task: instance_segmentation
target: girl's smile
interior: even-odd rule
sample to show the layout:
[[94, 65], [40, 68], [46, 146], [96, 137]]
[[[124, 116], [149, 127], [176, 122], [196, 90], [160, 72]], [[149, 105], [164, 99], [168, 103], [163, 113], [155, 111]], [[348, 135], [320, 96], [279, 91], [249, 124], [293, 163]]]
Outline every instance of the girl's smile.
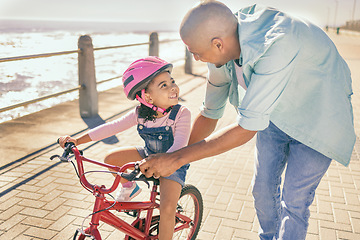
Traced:
[[171, 76], [169, 72], [163, 72], [155, 77], [149, 84], [146, 89], [145, 98], [147, 102], [159, 107], [166, 109], [178, 103], [179, 93], [179, 88], [176, 84], [174, 79]]

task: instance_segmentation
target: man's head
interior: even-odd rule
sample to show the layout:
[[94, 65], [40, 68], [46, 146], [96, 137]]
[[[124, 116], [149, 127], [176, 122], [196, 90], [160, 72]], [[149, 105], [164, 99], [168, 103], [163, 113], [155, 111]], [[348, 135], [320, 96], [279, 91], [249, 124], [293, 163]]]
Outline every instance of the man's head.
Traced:
[[239, 58], [240, 53], [240, 49], [237, 32], [237, 22], [236, 18], [228, 7], [222, 3], [215, 1], [205, 1], [193, 8], [187, 13], [182, 22], [180, 28], [180, 35], [183, 41], [188, 47], [189, 51], [193, 53], [195, 60], [200, 60], [204, 62], [209, 62], [214, 64], [218, 67], [220, 67], [229, 61]]

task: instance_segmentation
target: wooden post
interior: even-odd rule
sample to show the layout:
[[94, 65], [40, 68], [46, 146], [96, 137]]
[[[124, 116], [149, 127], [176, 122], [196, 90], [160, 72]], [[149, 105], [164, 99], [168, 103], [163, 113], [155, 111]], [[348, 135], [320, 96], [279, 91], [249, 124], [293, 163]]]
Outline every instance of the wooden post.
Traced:
[[149, 40], [150, 44], [149, 45], [149, 56], [157, 56], [158, 58], [159, 54], [159, 46], [158, 33], [156, 32], [152, 32], [150, 35]]
[[79, 85], [83, 86], [79, 91], [79, 101], [80, 113], [81, 117], [90, 117], [98, 115], [98, 93], [96, 87], [95, 67], [92, 40], [90, 36], [84, 35], [79, 38], [78, 43], [78, 48], [81, 50], [78, 55], [78, 63]]
[[187, 48], [186, 46], [185, 49], [185, 72], [186, 74], [190, 74], [194, 73], [192, 71], [192, 63], [193, 59], [192, 52], [191, 54]]

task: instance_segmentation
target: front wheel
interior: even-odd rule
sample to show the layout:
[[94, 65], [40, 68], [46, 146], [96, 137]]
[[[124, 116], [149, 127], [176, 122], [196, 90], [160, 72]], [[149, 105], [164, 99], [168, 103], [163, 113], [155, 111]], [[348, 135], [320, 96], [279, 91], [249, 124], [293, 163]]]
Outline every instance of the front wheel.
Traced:
[[203, 202], [201, 194], [199, 190], [195, 186], [191, 185], [185, 185], [181, 192], [181, 194], [177, 206], [176, 221], [173, 239], [184, 239], [195, 240], [200, 228], [202, 219], [203, 211]]
[[[175, 228], [174, 230], [173, 239], [180, 239], [195, 240], [199, 231], [201, 224], [203, 212], [203, 202], [201, 194], [199, 190], [195, 186], [191, 185], [185, 185], [181, 192], [177, 205], [176, 211]], [[151, 221], [150, 227], [149, 236], [158, 238], [157, 237], [159, 233], [159, 227], [160, 215], [153, 215]], [[138, 229], [144, 232], [145, 224], [145, 219], [141, 218], [136, 220], [132, 225]], [[131, 236], [126, 236], [125, 240], [132, 240]], [[161, 199], [161, 193], [159, 198]]]

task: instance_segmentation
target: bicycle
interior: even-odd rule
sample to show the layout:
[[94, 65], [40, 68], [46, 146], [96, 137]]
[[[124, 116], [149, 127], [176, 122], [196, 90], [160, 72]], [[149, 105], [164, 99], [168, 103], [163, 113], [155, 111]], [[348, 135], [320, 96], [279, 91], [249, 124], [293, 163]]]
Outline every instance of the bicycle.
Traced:
[[[125, 240], [138, 239], [158, 239], [160, 214], [158, 214], [160, 203], [158, 187], [159, 187], [159, 180], [154, 178], [147, 178], [140, 173], [139, 164], [132, 162], [120, 167], [111, 165], [84, 157], [82, 152], [72, 143], [66, 143], [62, 156], [56, 155], [51, 156], [50, 159], [58, 158], [63, 162], [71, 162], [79, 179], [81, 185], [95, 196], [95, 201], [93, 211], [88, 217], [91, 217], [90, 226], [84, 229], [85, 218], [81, 228], [76, 230], [73, 239], [76, 240], [83, 240], [88, 237], [97, 240], [102, 240], [98, 227], [101, 221], [117, 229], [125, 234]], [[174, 235], [174, 239], [195, 239], [199, 231], [202, 219], [203, 209], [203, 203], [200, 191], [194, 185], [185, 185], [181, 192], [176, 211]], [[125, 178], [129, 181], [144, 181], [150, 189], [150, 182], [152, 182], [149, 201], [116, 202], [111, 193], [117, 189], [121, 178]], [[84, 161], [114, 170], [115, 171], [100, 171], [117, 174], [111, 187], [107, 188], [103, 185], [91, 184], [86, 178], [86, 174], [94, 171], [85, 172], [83, 164]], [[110, 211], [123, 212], [130, 216], [135, 218], [131, 225]], [[77, 168], [71, 158], [71, 152], [76, 157]], [[130, 168], [135, 168], [130, 173], [125, 172]], [[111, 196], [112, 200], [108, 200], [105, 195]]]

